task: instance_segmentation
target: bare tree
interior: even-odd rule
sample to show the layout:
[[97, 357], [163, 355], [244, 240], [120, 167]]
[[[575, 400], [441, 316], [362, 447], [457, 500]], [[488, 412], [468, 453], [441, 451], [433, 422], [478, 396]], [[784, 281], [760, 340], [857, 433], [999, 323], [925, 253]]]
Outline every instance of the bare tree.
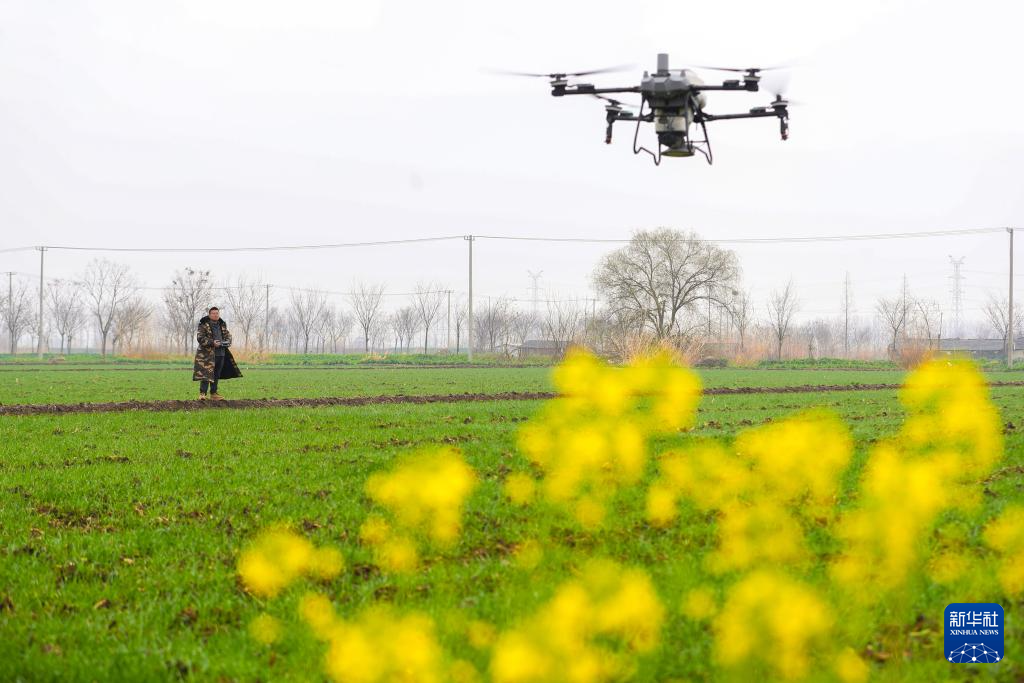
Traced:
[[870, 349], [875, 336], [873, 326], [867, 323], [863, 324], [853, 324], [852, 339], [853, 347], [862, 353], [864, 349]]
[[475, 313], [474, 318], [475, 329], [474, 334], [474, 340], [476, 348], [485, 348], [493, 352], [502, 340], [506, 338], [509, 325], [511, 306], [509, 301], [503, 297], [493, 298], [488, 297]]
[[323, 311], [319, 317], [317, 323], [317, 335], [319, 342], [319, 353], [326, 353], [328, 343], [331, 339], [332, 331], [334, 324], [334, 318], [337, 313], [335, 307], [329, 304], [326, 304]]
[[258, 278], [249, 281], [244, 275], [238, 277], [234, 282], [225, 287], [225, 296], [230, 309], [232, 326], [240, 333], [241, 346], [248, 350], [253, 333], [259, 331], [267, 312], [268, 290], [266, 285]]
[[464, 302], [460, 301], [455, 304], [453, 309], [452, 316], [455, 327], [456, 345], [456, 353], [459, 353], [461, 348], [461, 337], [465, 327], [468, 315], [466, 306]]
[[271, 351], [279, 350], [283, 349], [287, 350], [289, 346], [291, 327], [288, 323], [287, 317], [277, 306], [270, 308], [269, 319], [266, 326], [267, 332], [267, 340], [265, 338], [266, 350]]
[[165, 320], [172, 338], [183, 353], [187, 353], [193, 343], [197, 322], [211, 305], [212, 293], [212, 282], [209, 270], [204, 271], [188, 267], [176, 272], [169, 287], [164, 290], [163, 297]]
[[595, 271], [593, 278], [595, 289], [607, 300], [611, 315], [637, 322], [643, 327], [638, 331], [649, 331], [659, 338], [688, 335], [700, 324], [698, 304], [702, 302], [726, 305], [739, 273], [738, 262], [734, 254], [698, 237], [695, 233], [661, 228], [655, 231], [637, 231], [628, 245], [604, 257]]
[[385, 289], [384, 285], [370, 285], [360, 281], [355, 287], [351, 295], [351, 302], [356, 321], [363, 334], [365, 351], [369, 353], [371, 338], [380, 334], [380, 327], [381, 307]]
[[545, 335], [557, 344], [557, 353], [561, 356], [565, 354], [567, 347], [578, 339], [582, 333], [586, 317], [586, 302], [581, 303], [577, 300], [559, 300], [555, 296], [551, 296], [547, 305], [546, 315], [542, 318], [542, 328]]
[[123, 352], [133, 350], [144, 338], [146, 328], [154, 312], [152, 304], [139, 296], [134, 296], [115, 311], [112, 329], [112, 352]]
[[389, 328], [385, 314], [381, 314], [375, 318], [369, 330], [369, 349], [382, 348], [386, 347], [386, 339]]
[[876, 305], [876, 309], [889, 337], [888, 349], [890, 354], [895, 354], [899, 347], [899, 341], [905, 334], [908, 313], [907, 298], [902, 295], [891, 298], [880, 298]]
[[7, 296], [0, 304], [0, 309], [9, 337], [9, 348], [12, 355], [17, 352], [17, 342], [32, 323], [32, 299], [30, 295], [28, 285], [20, 278], [16, 281], [9, 274]]
[[89, 310], [96, 322], [101, 342], [101, 355], [105, 357], [108, 337], [117, 311], [133, 294], [136, 287], [136, 282], [127, 265], [112, 262], [105, 259], [101, 260], [94, 259], [87, 266], [81, 278], [83, 289]]
[[732, 321], [737, 333], [738, 339], [738, 344], [741, 351], [745, 349], [746, 336], [753, 322], [754, 313], [752, 300], [749, 292], [741, 291], [736, 291], [728, 308]]
[[351, 316], [338, 307], [332, 307], [328, 317], [329, 323], [328, 336], [332, 346], [332, 353], [339, 353], [339, 341], [342, 345], [342, 351], [344, 351], [345, 341], [352, 329], [353, 321]]
[[81, 291], [75, 283], [58, 279], [49, 284], [46, 291], [48, 308], [56, 329], [61, 338], [60, 353], [65, 353], [65, 340], [67, 344], [67, 352], [70, 352], [71, 340], [73, 335], [82, 325], [84, 321], [84, 311], [81, 298]]
[[[1009, 307], [1007, 296], [999, 297], [990, 293], [983, 307], [985, 319], [997, 336], [1005, 342], [1007, 341]], [[1019, 302], [1015, 302], [1013, 311], [1014, 327], [1014, 338], [1024, 334], [1024, 309]]]
[[923, 335], [927, 341], [928, 348], [933, 348], [934, 342], [941, 334], [942, 311], [938, 302], [932, 299], [915, 298], [909, 302], [914, 311], [913, 321], [919, 335]]
[[290, 297], [289, 323], [298, 334], [302, 342], [303, 353], [308, 353], [310, 337], [320, 326], [321, 319], [327, 307], [326, 297], [324, 293], [316, 290], [292, 290]]
[[[824, 318], [816, 318], [808, 323], [805, 328], [809, 343], [809, 357], [831, 357], [835, 355], [837, 332], [841, 332], [834, 321]], [[841, 321], [840, 325], [845, 329], [845, 325]]]
[[529, 336], [538, 326], [537, 318], [533, 315], [532, 311], [526, 311], [511, 305], [507, 313], [508, 321], [505, 327], [504, 346], [507, 354], [514, 348], [521, 348]]
[[427, 352], [430, 329], [439, 316], [444, 303], [445, 291], [441, 290], [440, 286], [433, 283], [418, 284], [415, 289], [413, 299], [415, 310], [424, 333], [423, 354]]
[[790, 331], [792, 319], [798, 308], [798, 303], [793, 281], [789, 280], [783, 291], [775, 290], [771, 292], [768, 302], [768, 322], [777, 350], [776, 357], [781, 360], [783, 344]]
[[419, 315], [417, 310], [412, 306], [405, 306], [396, 311], [391, 317], [391, 325], [396, 337], [397, 342], [396, 346], [398, 350], [408, 351], [414, 337], [419, 328]]

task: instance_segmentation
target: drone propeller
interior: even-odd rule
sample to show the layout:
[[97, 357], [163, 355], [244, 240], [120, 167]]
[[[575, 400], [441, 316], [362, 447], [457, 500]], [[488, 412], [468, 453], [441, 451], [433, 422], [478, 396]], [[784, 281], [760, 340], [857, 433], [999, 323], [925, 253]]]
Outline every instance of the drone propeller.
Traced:
[[611, 109], [620, 110], [624, 108], [635, 109], [640, 109], [639, 105], [636, 105], [622, 102], [618, 100], [601, 95], [592, 93], [591, 96], [604, 101], [607, 102], [606, 109]]
[[780, 105], [789, 106], [804, 104], [802, 102], [791, 100], [786, 94], [790, 80], [789, 72], [787, 71], [782, 74], [761, 81], [761, 89], [776, 97], [770, 106], [777, 107]]
[[694, 65], [693, 68], [740, 73], [745, 73], [755, 75], [761, 72], [783, 70], [791, 68], [787, 63], [783, 65], [779, 65], [767, 67], [750, 67], [746, 68], [724, 67], [701, 65]]
[[598, 69], [574, 72], [538, 73], [513, 71], [498, 69], [489, 69], [488, 72], [500, 75], [504, 75], [528, 77], [545, 78], [552, 80], [565, 80], [566, 78], [624, 71], [632, 69], [636, 65], [628, 64], [614, 66]]

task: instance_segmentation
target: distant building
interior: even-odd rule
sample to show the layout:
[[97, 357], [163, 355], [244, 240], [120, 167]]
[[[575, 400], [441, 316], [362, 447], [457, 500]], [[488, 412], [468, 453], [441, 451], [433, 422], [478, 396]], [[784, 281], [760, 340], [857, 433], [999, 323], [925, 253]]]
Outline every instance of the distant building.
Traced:
[[[1004, 360], [1006, 356], [1006, 342], [1002, 339], [970, 339], [950, 338], [938, 340], [937, 352], [949, 354], [965, 354], [974, 358], [996, 360]], [[1018, 337], [1014, 344], [1014, 361], [1024, 360], [1024, 337]]]
[[508, 349], [509, 355], [516, 355], [521, 358], [540, 356], [552, 358], [560, 358], [571, 343], [562, 341], [542, 339], [525, 340], [521, 345], [510, 345]]

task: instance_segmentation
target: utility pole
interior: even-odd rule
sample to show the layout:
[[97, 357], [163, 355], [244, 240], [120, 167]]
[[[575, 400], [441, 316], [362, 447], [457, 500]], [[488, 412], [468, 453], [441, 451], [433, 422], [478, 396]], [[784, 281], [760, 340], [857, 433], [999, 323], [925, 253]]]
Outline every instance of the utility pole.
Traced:
[[269, 338], [269, 310], [270, 290], [271, 284], [265, 284], [265, 306], [264, 329], [264, 343], [265, 351], [269, 353], [270, 349]]
[[902, 298], [902, 315], [903, 319], [902, 322], [904, 341], [907, 337], [907, 325], [909, 321], [908, 302], [908, 283], [906, 274], [903, 275]]
[[1008, 316], [1007, 339], [1007, 365], [1008, 369], [1012, 369], [1014, 360], [1013, 356], [1015, 343], [1014, 320], [1013, 316], [1014, 312], [1014, 302], [1013, 298], [1014, 290], [1014, 228], [1007, 228], [1009, 235], [1009, 286], [1008, 301], [1009, 305]]
[[849, 272], [847, 271], [845, 276], [844, 283], [844, 353], [846, 358], [849, 358], [849, 340], [850, 342], [849, 329], [850, 301], [850, 287], [851, 285]]
[[447, 298], [447, 311], [446, 334], [446, 349], [450, 351], [451, 333], [451, 300], [452, 290], [446, 290]]
[[963, 276], [961, 273], [961, 267], [965, 260], [965, 256], [955, 260], [950, 254], [949, 259], [953, 267], [953, 274], [951, 278], [953, 282], [953, 334], [958, 338], [962, 337], [962, 318], [963, 314], [962, 301], [962, 286]]
[[474, 235], [467, 235], [463, 238], [468, 241], [468, 310], [467, 321], [468, 361], [472, 363], [473, 357], [473, 329], [474, 325], [473, 310], [473, 247]]
[[40, 253], [39, 290], [38, 328], [37, 357], [42, 360], [43, 356], [44, 344], [43, 342], [44, 324], [43, 311], [44, 303], [44, 255], [46, 250], [46, 246], [39, 246], [38, 249]]
[[711, 288], [709, 283], [707, 288], [707, 292], [708, 310], [707, 317], [708, 321], [707, 328], [707, 340], [710, 341], [712, 333], [712, 315], [711, 311], [712, 307]]
[[7, 320], [9, 335], [13, 338], [10, 340], [12, 351], [16, 351], [12, 328], [10, 324], [10, 316], [13, 306], [13, 279], [14, 271], [8, 271], [7, 273], [9, 282], [8, 287], [8, 305], [7, 309], [8, 313], [8, 318]]

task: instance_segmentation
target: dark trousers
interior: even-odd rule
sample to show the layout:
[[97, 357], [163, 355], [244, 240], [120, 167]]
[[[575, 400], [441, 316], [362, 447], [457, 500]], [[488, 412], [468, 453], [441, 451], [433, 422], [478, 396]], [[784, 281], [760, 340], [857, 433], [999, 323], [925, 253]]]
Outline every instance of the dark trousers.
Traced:
[[207, 380], [201, 380], [200, 385], [200, 394], [206, 394], [210, 390], [212, 394], [216, 394], [218, 390], [218, 382], [221, 375], [225, 359], [225, 355], [215, 355], [214, 378], [212, 382], [208, 382]]

